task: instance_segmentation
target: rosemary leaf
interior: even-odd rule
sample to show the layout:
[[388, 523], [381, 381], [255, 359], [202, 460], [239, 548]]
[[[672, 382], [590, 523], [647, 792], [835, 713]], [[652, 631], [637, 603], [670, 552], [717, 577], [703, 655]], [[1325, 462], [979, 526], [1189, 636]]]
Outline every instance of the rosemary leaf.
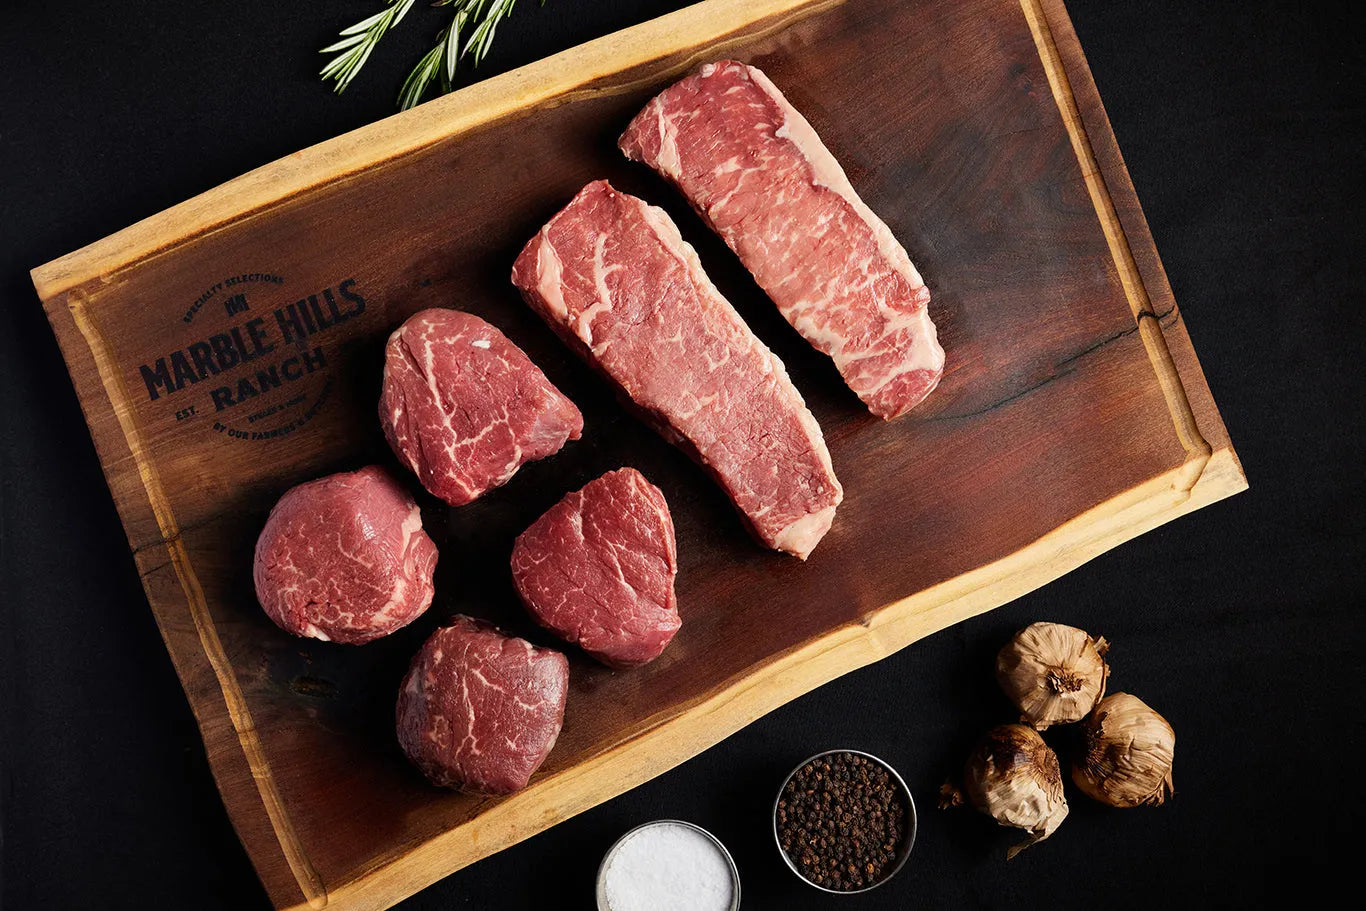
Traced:
[[417, 66], [405, 80], [400, 92], [399, 101], [400, 110], [407, 110], [419, 103], [424, 92], [441, 65], [444, 48], [443, 44], [439, 44], [424, 56]]
[[[449, 91], [459, 62], [467, 56], [476, 67], [487, 54], [496, 34], [497, 26], [511, 14], [517, 0], [436, 0], [435, 6], [451, 7], [453, 15], [450, 25], [442, 32], [437, 44], [408, 76], [400, 93], [399, 104], [401, 110], [406, 110], [418, 104], [438, 77], [443, 91]], [[467, 38], [462, 42], [462, 37], [471, 25]]]
[[[418, 104], [436, 82], [442, 92], [450, 90], [460, 61], [467, 58], [476, 67], [485, 58], [494, 40], [498, 25], [512, 14], [516, 0], [434, 0], [433, 7], [449, 7], [452, 21], [439, 33], [437, 44], [425, 54], [403, 82], [398, 99], [400, 110], [406, 110]], [[403, 19], [417, 0], [387, 0], [385, 8], [340, 31], [336, 42], [322, 49], [321, 53], [334, 55], [320, 71], [321, 78], [334, 81], [334, 90], [340, 94], [357, 75], [380, 40]]]
[[415, 0], [389, 0], [386, 8], [339, 32], [339, 41], [323, 49], [320, 53], [336, 53], [320, 72], [321, 78], [334, 80], [334, 91], [339, 94], [343, 92], [363, 66], [376, 45], [392, 27], [398, 24], [414, 4]]

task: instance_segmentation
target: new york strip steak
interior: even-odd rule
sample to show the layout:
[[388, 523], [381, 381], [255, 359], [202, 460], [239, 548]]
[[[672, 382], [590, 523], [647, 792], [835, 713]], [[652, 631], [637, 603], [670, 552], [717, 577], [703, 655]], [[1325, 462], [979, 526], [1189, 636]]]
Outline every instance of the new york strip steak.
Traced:
[[832, 358], [846, 382], [874, 414], [889, 420], [908, 412], [936, 387], [944, 370], [944, 354], [928, 311], [930, 294], [914, 265], [887, 225], [858, 196], [841, 167], [806, 120], [759, 69], [732, 61], [708, 64], [655, 97], [632, 121], [618, 143], [628, 157], [649, 165], [678, 188], [694, 208], [730, 246], [794, 328], [814, 346]]
[[680, 445], [714, 476], [762, 543], [805, 559], [828, 530], [842, 496], [820, 428], [788, 376], [783, 364], [753, 333], [706, 276], [697, 257], [666, 213], [601, 181], [590, 183], [527, 244], [514, 265], [512, 278], [531, 307], [575, 350], [614, 382], [665, 438]]

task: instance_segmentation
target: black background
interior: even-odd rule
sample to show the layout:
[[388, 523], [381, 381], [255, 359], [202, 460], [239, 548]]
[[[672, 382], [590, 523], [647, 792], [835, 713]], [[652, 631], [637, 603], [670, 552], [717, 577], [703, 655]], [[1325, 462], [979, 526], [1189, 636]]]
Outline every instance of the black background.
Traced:
[[[1282, 881], [1305, 893], [1356, 873], [1361, 818], [1363, 587], [1363, 289], [1364, 55], [1345, 3], [1071, 0], [1070, 9], [1207, 376], [1250, 480], [1250, 491], [1145, 535], [1023, 599], [941, 633], [789, 704], [671, 773], [449, 878], [403, 904], [402, 908], [587, 908], [600, 855], [625, 828], [662, 815], [694, 820], [723, 838], [740, 864], [746, 908], [1264, 906]], [[0, 693], [1, 900], [5, 908], [268, 908], [266, 898], [224, 814], [188, 707], [154, 625], [60, 355], [27, 276], [28, 270], [247, 170], [390, 113], [398, 85], [445, 19], [418, 5], [340, 100], [316, 81], [317, 47], [378, 6], [376, 0], [94, 3], [17, 0], [0, 15], [0, 404]], [[1175, 800], [1160, 809], [1106, 811], [1071, 791], [1072, 814], [1052, 840], [1006, 863], [1011, 834], [975, 814], [934, 811], [933, 792], [982, 730], [1011, 716], [990, 675], [993, 654], [1014, 629], [1039, 618], [1074, 623], [1114, 642], [1112, 688], [1135, 692], [1168, 717], [1178, 734]], [[857, 898], [817, 896], [782, 868], [767, 827], [772, 795], [783, 774], [806, 755], [833, 746], [855, 746], [888, 758], [910, 781], [922, 813], [913, 860], [891, 885]], [[478, 75], [493, 74], [683, 4], [663, 2], [524, 1]]]

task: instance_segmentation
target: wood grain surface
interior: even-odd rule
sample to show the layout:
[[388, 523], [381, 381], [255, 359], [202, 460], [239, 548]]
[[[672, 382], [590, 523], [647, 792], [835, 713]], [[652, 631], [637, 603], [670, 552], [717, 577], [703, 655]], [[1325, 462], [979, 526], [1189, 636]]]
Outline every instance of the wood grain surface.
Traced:
[[[33, 276], [57, 334], [162, 633], [195, 711], [223, 800], [276, 906], [381, 909], [457, 869], [659, 774], [793, 697], [961, 619], [1001, 604], [1139, 533], [1247, 486], [1202, 374], [1061, 0], [710, 0], [499, 77], [275, 163], [41, 268]], [[608, 386], [577, 361], [521, 302], [507, 275], [524, 241], [584, 183], [599, 176], [670, 210], [721, 290], [782, 359], [822, 425], [847, 494], [832, 530], [806, 565], [753, 545], [721, 492], [695, 466], [622, 410]], [[584, 411], [585, 437], [474, 504], [453, 510], [423, 495], [424, 521], [441, 549], [435, 606], [409, 629], [361, 649], [294, 639], [276, 629], [255, 604], [250, 581], [252, 545], [271, 503], [293, 483], [374, 461], [392, 465], [375, 417], [383, 339], [406, 315], [430, 305], [472, 310], [506, 331]], [[869, 416], [826, 359], [798, 338], [726, 249], [665, 185], [615, 151], [616, 136], [648, 97], [695, 64], [731, 55], [760, 66], [812, 122], [870, 206], [888, 222], [926, 277], [949, 366], [938, 392], [907, 418], [888, 424]], [[438, 792], [406, 764], [393, 737], [393, 702], [406, 663], [426, 634], [455, 612], [473, 614], [550, 645], [518, 606], [506, 565], [514, 536], [566, 491], [624, 463], [636, 466], [666, 493], [678, 527], [681, 633], [661, 658], [643, 669], [615, 673], [571, 651], [571, 692], [561, 741], [527, 790], [502, 799]], [[215, 372], [193, 383], [174, 369], [197, 358]]]

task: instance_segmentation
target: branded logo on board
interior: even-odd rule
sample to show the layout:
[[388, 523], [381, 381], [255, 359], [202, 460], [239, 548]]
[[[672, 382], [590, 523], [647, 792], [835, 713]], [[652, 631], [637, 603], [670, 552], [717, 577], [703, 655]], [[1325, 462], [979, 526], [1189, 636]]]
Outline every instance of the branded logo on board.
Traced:
[[273, 439], [292, 433], [312, 420], [328, 402], [333, 385], [328, 348], [330, 330], [364, 313], [367, 304], [353, 277], [297, 298], [281, 289], [286, 279], [269, 273], [251, 273], [225, 278], [206, 289], [186, 310], [181, 321], [199, 329], [186, 344], [137, 368], [149, 402], [168, 402], [177, 421], [210, 417], [213, 430], [234, 439], [252, 441]]

